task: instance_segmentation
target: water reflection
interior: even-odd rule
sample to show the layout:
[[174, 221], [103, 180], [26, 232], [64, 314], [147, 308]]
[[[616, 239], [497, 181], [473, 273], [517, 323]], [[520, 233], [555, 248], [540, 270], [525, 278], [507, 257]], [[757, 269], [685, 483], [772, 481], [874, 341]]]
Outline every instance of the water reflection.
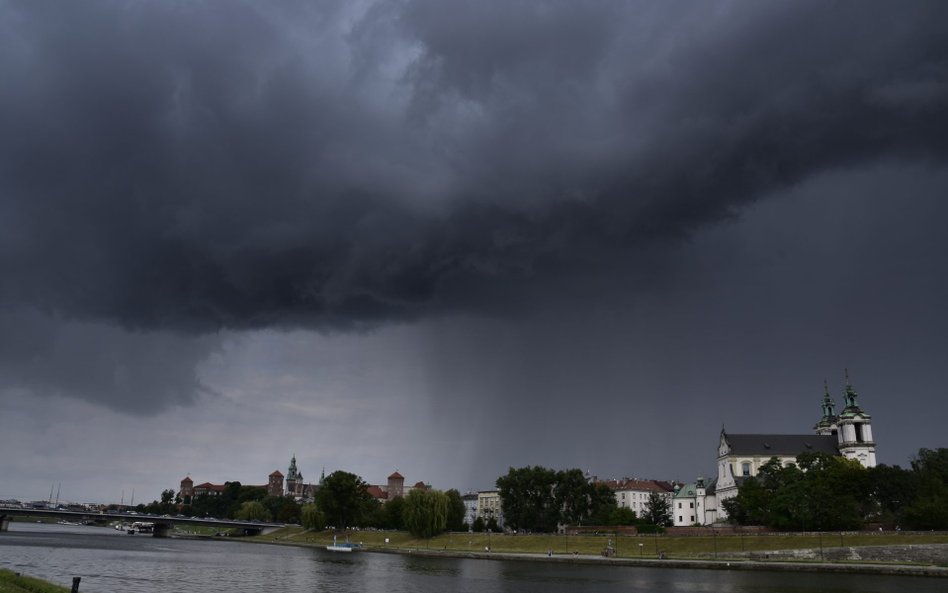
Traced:
[[14, 523], [10, 532], [0, 534], [0, 566], [66, 584], [75, 576], [82, 576], [82, 591], [101, 593], [149, 593], [191, 589], [206, 592], [345, 592], [376, 593], [572, 593], [576, 591], [614, 593], [900, 593], [910, 589], [915, 593], [940, 593], [946, 589], [944, 579], [800, 573], [686, 570], [562, 564], [558, 563], [440, 558], [364, 553], [341, 555], [318, 549], [246, 544], [222, 539], [202, 541], [129, 536], [108, 529]]

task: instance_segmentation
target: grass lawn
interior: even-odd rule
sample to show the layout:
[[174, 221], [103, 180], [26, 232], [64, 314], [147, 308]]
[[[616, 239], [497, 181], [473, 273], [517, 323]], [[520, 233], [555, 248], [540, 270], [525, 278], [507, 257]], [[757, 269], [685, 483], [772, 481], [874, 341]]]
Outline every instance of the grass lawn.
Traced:
[[[856, 546], [927, 544], [948, 543], [948, 534], [902, 534], [893, 532], [879, 533], [871, 532], [807, 534], [803, 535], [767, 535], [673, 536], [661, 535], [621, 536], [616, 538], [614, 534], [596, 535], [516, 535], [452, 533], [440, 535], [427, 540], [413, 538], [407, 532], [358, 531], [349, 533], [350, 541], [362, 544], [368, 548], [412, 549], [483, 552], [488, 545], [493, 552], [546, 554], [550, 549], [556, 554], [587, 554], [598, 555], [610, 542], [617, 550], [617, 556], [629, 558], [656, 558], [661, 551], [668, 558], [680, 558], [735, 557], [742, 552], [825, 548]], [[322, 546], [332, 543], [332, 532], [308, 532], [299, 527], [289, 527], [273, 533], [250, 538], [258, 541]], [[345, 540], [341, 533], [338, 539]]]
[[18, 576], [12, 571], [0, 568], [0, 593], [69, 593], [70, 588], [55, 585], [42, 580], [26, 576]]

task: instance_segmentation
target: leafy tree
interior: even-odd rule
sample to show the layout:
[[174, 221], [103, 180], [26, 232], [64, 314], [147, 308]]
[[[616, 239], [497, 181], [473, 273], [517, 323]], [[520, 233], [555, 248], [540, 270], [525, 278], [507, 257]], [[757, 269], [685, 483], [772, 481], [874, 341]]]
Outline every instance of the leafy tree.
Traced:
[[905, 507], [910, 507], [916, 502], [918, 491], [917, 476], [915, 472], [896, 466], [888, 466], [883, 464], [868, 469], [869, 488], [871, 496], [876, 508], [876, 515], [875, 520], [893, 527], [899, 525], [906, 524], [904, 513]]
[[486, 523], [482, 517], [476, 517], [472, 525], [472, 531], [477, 532], [484, 532], [486, 529]]
[[798, 456], [796, 464], [783, 465], [775, 457], [763, 465], [755, 478], [747, 478], [740, 487], [737, 495], [722, 503], [731, 521], [741, 524], [762, 524], [780, 530], [836, 530], [860, 528], [871, 513], [874, 505], [871, 494], [872, 489], [869, 473], [857, 461], [821, 453], [805, 453]]
[[501, 530], [497, 521], [496, 517], [490, 516], [484, 526], [484, 531], [496, 532], [500, 532]]
[[311, 504], [304, 505], [301, 510], [301, 521], [302, 525], [305, 529], [317, 531], [322, 530], [325, 525], [324, 517], [322, 513], [315, 504], [309, 503]]
[[240, 520], [251, 521], [255, 520], [260, 521], [270, 521], [270, 513], [262, 503], [258, 501], [245, 501], [241, 506], [235, 517]]
[[637, 521], [636, 513], [632, 509], [625, 507], [616, 507], [609, 516], [608, 523], [610, 525], [614, 525], [618, 526], [627, 525], [634, 525]]
[[[612, 518], [618, 507], [614, 491], [605, 484], [601, 483], [589, 484], [589, 507], [588, 516], [584, 521], [592, 525], [608, 525], [612, 524]], [[634, 512], [632, 514], [634, 518]]]
[[284, 498], [278, 508], [275, 516], [277, 521], [284, 523], [299, 523], [301, 518], [301, 507], [296, 501], [291, 498]]
[[498, 478], [496, 483], [502, 502], [506, 523], [510, 528], [542, 532], [551, 532], [555, 530], [560, 516], [554, 497], [554, 490], [557, 478], [556, 473], [552, 470], [538, 466], [515, 469], [511, 467], [506, 475]]
[[462, 531], [466, 530], [464, 520], [465, 520], [466, 510], [463, 500], [459, 491], [455, 489], [451, 489], [445, 492], [448, 499], [447, 520], [447, 531]]
[[672, 525], [672, 518], [667, 501], [663, 496], [656, 492], [651, 492], [646, 502], [646, 507], [643, 515], [643, 519], [652, 525], [666, 527]]
[[324, 513], [326, 522], [338, 529], [359, 525], [372, 509], [373, 500], [368, 492], [366, 483], [359, 477], [354, 474], [343, 471], [336, 471], [326, 477], [316, 496], [316, 504]]
[[916, 487], [916, 497], [904, 510], [904, 519], [908, 526], [915, 529], [948, 529], [948, 449], [943, 448], [935, 450], [922, 448], [911, 463]]
[[395, 497], [382, 504], [375, 504], [365, 522], [367, 526], [375, 527], [381, 529], [387, 529], [400, 530], [404, 529], [403, 517], [404, 501], [404, 497]]
[[412, 490], [405, 498], [403, 513], [405, 527], [414, 537], [429, 538], [446, 530], [447, 526], [448, 503], [449, 499], [443, 492], [432, 490]]
[[559, 511], [558, 521], [567, 524], [573, 524], [580, 523], [590, 515], [591, 505], [590, 497], [591, 491], [590, 485], [580, 469], [576, 469], [556, 472], [553, 490], [553, 506]]

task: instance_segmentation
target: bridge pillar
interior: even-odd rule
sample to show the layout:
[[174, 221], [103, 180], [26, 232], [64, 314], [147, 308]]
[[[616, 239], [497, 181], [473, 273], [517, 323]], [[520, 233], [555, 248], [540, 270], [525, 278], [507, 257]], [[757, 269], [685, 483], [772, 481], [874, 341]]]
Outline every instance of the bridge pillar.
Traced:
[[0, 532], [4, 532], [8, 531], [9, 525], [11, 520], [10, 516], [4, 515], [0, 515]]
[[173, 527], [173, 525], [168, 523], [155, 523], [153, 529], [152, 536], [155, 537], [164, 538], [169, 537], [169, 533]]

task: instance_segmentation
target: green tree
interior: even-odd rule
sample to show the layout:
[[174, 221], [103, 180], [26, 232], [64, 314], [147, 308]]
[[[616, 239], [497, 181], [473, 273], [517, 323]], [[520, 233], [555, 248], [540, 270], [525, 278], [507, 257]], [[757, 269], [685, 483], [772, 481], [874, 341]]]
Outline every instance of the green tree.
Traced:
[[354, 474], [343, 471], [336, 471], [326, 477], [316, 496], [316, 505], [324, 512], [326, 523], [338, 529], [360, 525], [372, 509], [373, 500], [368, 493], [366, 483], [359, 477]]
[[365, 522], [367, 526], [383, 529], [403, 530], [403, 519], [404, 497], [395, 497], [382, 504], [376, 504], [369, 514]]
[[448, 497], [447, 520], [447, 529], [450, 531], [461, 531], [466, 530], [464, 521], [466, 513], [466, 509], [463, 500], [459, 491], [455, 489], [450, 489], [444, 493]]
[[904, 508], [904, 519], [907, 525], [914, 529], [948, 529], [948, 449], [943, 448], [935, 450], [922, 448], [911, 464], [914, 476], [915, 492], [912, 502]]
[[278, 508], [275, 516], [276, 520], [282, 523], [299, 523], [301, 518], [301, 505], [291, 498], [284, 498]]
[[630, 525], [634, 525], [637, 521], [636, 513], [632, 509], [625, 507], [616, 507], [609, 517], [608, 524], [617, 526]]
[[486, 531], [486, 523], [482, 517], [476, 517], [473, 523], [472, 527], [472, 531], [480, 533]]
[[449, 499], [443, 492], [432, 490], [411, 490], [405, 498], [403, 513], [404, 524], [409, 533], [416, 537], [429, 538], [446, 530], [447, 526], [448, 503]]
[[857, 461], [821, 453], [805, 453], [798, 456], [796, 464], [784, 465], [774, 457], [761, 467], [756, 477], [744, 479], [736, 496], [722, 503], [731, 521], [740, 524], [761, 524], [783, 531], [859, 529], [876, 506], [872, 499], [870, 474]]
[[324, 529], [325, 523], [323, 513], [319, 510], [316, 504], [311, 503], [303, 506], [301, 510], [301, 523], [304, 528], [310, 530], [318, 531]]
[[558, 522], [566, 524], [577, 524], [589, 517], [591, 509], [591, 488], [582, 471], [578, 469], [569, 470], [556, 472], [553, 490], [553, 507], [559, 511]]
[[642, 518], [650, 524], [663, 527], [667, 527], [672, 525], [672, 518], [666, 498], [656, 492], [651, 492], [646, 502], [646, 507]]
[[247, 521], [270, 521], [270, 514], [261, 502], [257, 501], [245, 501], [241, 506], [237, 513], [235, 518]]
[[497, 479], [496, 484], [502, 503], [506, 524], [513, 529], [522, 529], [541, 532], [553, 532], [556, 528], [559, 515], [553, 494], [556, 483], [556, 471], [538, 466], [515, 469], [509, 468], [508, 474]]
[[587, 518], [582, 521], [592, 525], [605, 525], [616, 524], [611, 522], [613, 515], [618, 509], [615, 492], [605, 484], [601, 483], [589, 484], [589, 513]]

